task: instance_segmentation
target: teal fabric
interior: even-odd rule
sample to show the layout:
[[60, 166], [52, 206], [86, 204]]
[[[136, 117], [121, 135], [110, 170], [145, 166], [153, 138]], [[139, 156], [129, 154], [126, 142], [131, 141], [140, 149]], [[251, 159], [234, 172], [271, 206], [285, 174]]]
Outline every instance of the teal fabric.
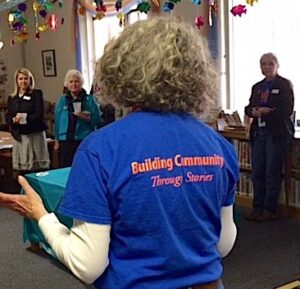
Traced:
[[[70, 168], [65, 168], [61, 169], [51, 170], [44, 172], [27, 174], [25, 176], [28, 181], [34, 189], [38, 192], [41, 197], [48, 212], [54, 212], [58, 219], [69, 228], [71, 227], [73, 222], [72, 219], [61, 215], [57, 211], [61, 201], [66, 185], [70, 170]], [[52, 256], [56, 257], [54, 253], [49, 245], [46, 241], [36, 222], [30, 219], [25, 218], [23, 226], [23, 242], [30, 241], [28, 242], [38, 243]]]
[[[87, 95], [85, 106], [83, 110], [90, 112], [91, 117], [91, 121], [87, 122], [82, 120], [78, 120], [76, 127], [75, 134], [74, 136], [75, 140], [83, 140], [87, 135], [96, 130], [97, 127], [101, 121], [101, 112], [96, 102], [94, 97], [90, 95]], [[66, 97], [64, 94], [59, 100], [56, 106], [55, 111], [55, 139], [58, 140], [63, 141], [67, 139], [67, 134], [69, 122], [69, 114], [67, 104]]]

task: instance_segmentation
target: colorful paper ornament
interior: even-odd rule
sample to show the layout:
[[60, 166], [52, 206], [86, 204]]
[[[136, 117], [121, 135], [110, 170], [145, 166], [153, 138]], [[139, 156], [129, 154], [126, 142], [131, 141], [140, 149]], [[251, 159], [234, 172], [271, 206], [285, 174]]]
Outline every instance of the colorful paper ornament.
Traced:
[[204, 25], [205, 21], [203, 16], [198, 16], [194, 18], [196, 19], [195, 20], [194, 22], [197, 28], [200, 29], [200, 27]]
[[40, 24], [37, 28], [38, 32], [46, 32], [44, 31], [48, 30], [49, 27], [48, 26], [46, 23], [42, 23], [44, 24]]
[[12, 35], [11, 44], [13, 44], [17, 42], [20, 43], [27, 40], [28, 38], [27, 28], [26, 25], [28, 21], [27, 20], [24, 14], [27, 9], [27, 5], [23, 3], [24, 4], [21, 3], [13, 10], [9, 12], [8, 17], [8, 24], [9, 24]]
[[115, 3], [115, 7], [116, 11], [119, 11], [122, 7], [122, 0], [117, 0]]
[[217, 0], [209, 0], [209, 10], [208, 21], [210, 26], [214, 25], [213, 24], [213, 13], [216, 17], [218, 13], [218, 5]]
[[49, 18], [47, 23], [48, 23], [50, 30], [55, 31], [57, 30], [58, 26], [58, 17], [54, 14], [52, 14]]
[[249, 5], [253, 6], [254, 2], [258, 2], [258, 0], [246, 0], [246, 3]]
[[246, 6], [244, 5], [238, 4], [240, 5], [233, 6], [231, 10], [229, 11], [234, 15], [232, 16], [237, 16], [237, 15], [241, 17], [243, 13], [246, 14], [247, 10]]
[[173, 2], [168, 1], [164, 3], [163, 7], [163, 11], [166, 12], [170, 12], [174, 9], [174, 5], [175, 6]]
[[119, 13], [118, 12], [117, 17], [119, 20], [119, 26], [121, 27], [125, 26], [125, 14], [123, 13]]
[[[35, 34], [35, 39], [39, 41], [41, 33], [46, 31], [49, 29], [52, 31], [56, 31], [58, 27], [58, 22], [59, 22], [58, 18], [55, 14], [51, 14], [48, 18], [48, 13], [54, 9], [54, 6], [57, 2], [60, 9], [61, 8], [63, 3], [62, 0], [34, 0], [32, 7], [34, 12], [35, 18], [35, 25], [36, 29]], [[42, 23], [39, 23], [39, 16], [43, 18], [43, 19]]]
[[149, 2], [142, 0], [144, 1], [140, 2], [137, 6], [137, 10], [140, 12], [145, 13], [147, 14], [149, 10], [150, 12], [151, 8], [151, 4], [150, 6]]
[[47, 12], [46, 10], [40, 10], [39, 13], [40, 16], [44, 18], [46, 18], [48, 13]]
[[93, 20], [100, 20], [105, 17], [105, 13], [104, 12], [100, 12], [96, 14], [93, 18]]
[[79, 8], [79, 14], [83, 16], [87, 15], [86, 14], [86, 8], [82, 6]]

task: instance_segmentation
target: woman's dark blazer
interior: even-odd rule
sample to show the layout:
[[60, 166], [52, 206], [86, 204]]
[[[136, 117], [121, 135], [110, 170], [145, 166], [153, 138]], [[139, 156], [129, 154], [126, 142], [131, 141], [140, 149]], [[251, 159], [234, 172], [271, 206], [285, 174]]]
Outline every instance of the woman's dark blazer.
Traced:
[[[274, 139], [278, 138], [287, 137], [287, 138], [293, 136], [294, 132], [294, 125], [291, 119], [294, 107], [294, 97], [293, 86], [289, 80], [277, 75], [271, 87], [268, 102], [269, 107], [274, 108], [274, 111], [267, 115], [262, 117], [262, 121], [265, 121], [267, 126], [270, 130]], [[261, 88], [265, 79], [253, 85], [248, 106], [245, 107], [245, 114], [253, 119], [250, 129], [250, 137], [254, 137], [257, 131], [258, 125], [258, 118], [252, 116], [252, 108], [260, 106], [260, 100]]]
[[[44, 116], [44, 105], [43, 94], [41, 90], [37, 89], [34, 89], [30, 92], [26, 92], [21, 98], [17, 95], [8, 97], [8, 101], [7, 103], [8, 109], [6, 117], [6, 121], [10, 127], [12, 135], [16, 140], [20, 140], [20, 135], [25, 134], [25, 135], [29, 134], [43, 131], [47, 129], [47, 127], [43, 120]], [[18, 125], [13, 123], [13, 119], [17, 113], [27, 113], [27, 124]]]

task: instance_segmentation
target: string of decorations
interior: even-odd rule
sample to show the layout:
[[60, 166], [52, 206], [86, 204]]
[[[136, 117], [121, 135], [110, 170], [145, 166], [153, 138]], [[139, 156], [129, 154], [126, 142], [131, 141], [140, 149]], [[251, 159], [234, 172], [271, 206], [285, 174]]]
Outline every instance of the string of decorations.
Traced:
[[[92, 4], [84, 0], [76, 0], [80, 7], [79, 12], [80, 15], [85, 15], [87, 11], [92, 14], [94, 20], [101, 20], [104, 16], [115, 14], [119, 19], [119, 24], [124, 27], [126, 16], [129, 14], [136, 11], [147, 14], [151, 9], [152, 6], [159, 8], [161, 0], [140, 0], [135, 8], [126, 13], [126, 15], [122, 11], [124, 5], [128, 5], [133, 2], [129, 0], [103, 1], [99, 0], [94, 0]], [[12, 36], [10, 40], [11, 47], [16, 43], [27, 42], [29, 35], [27, 29], [28, 21], [26, 17], [27, 6], [24, 2], [27, 0], [7, 0], [0, 4], [0, 11], [11, 9], [11, 10], [8, 14], [8, 24], [9, 24]], [[57, 14], [51, 13], [56, 3], [61, 9], [63, 6], [63, 0], [34, 0], [32, 6], [35, 17], [35, 39], [39, 40], [42, 32], [49, 30], [56, 31], [58, 27], [64, 23], [64, 18], [58, 19]], [[208, 21], [201, 15], [195, 17], [195, 25], [199, 30], [206, 22], [212, 27], [214, 16], [218, 16], [218, 0], [206, 0], [208, 3]], [[247, 13], [247, 5], [253, 6], [258, 0], [245, 0], [245, 4], [239, 4], [232, 7], [230, 11], [233, 16], [241, 16]], [[161, 7], [162, 11], [166, 13], [172, 13], [176, 6], [182, 0], [166, 0]], [[202, 0], [191, 0], [194, 5], [202, 5]]]
[[[63, 7], [63, 0], [34, 0], [32, 6], [35, 17], [35, 39], [38, 40], [40, 39], [40, 33], [44, 32], [50, 29], [52, 31], [56, 31], [59, 25], [59, 21], [57, 15], [53, 13], [50, 14], [53, 9], [55, 4], [58, 4], [59, 9]], [[27, 4], [23, 3], [25, 1], [21, 1], [22, 3], [17, 4], [8, 14], [8, 22], [12, 36], [10, 40], [11, 47], [16, 43], [21, 43], [27, 41], [29, 36], [27, 29], [28, 20], [26, 19]], [[62, 25], [64, 21], [63, 17], [60, 22]]]
[[[240, 16], [241, 18], [242, 14], [246, 14], [247, 12], [247, 10], [246, 5], [245, 5], [240, 4], [233, 6], [231, 10], [229, 11], [231, 12], [233, 16]], [[246, 0], [246, 4], [252, 6], [253, 6], [254, 2], [258, 2], [258, 0]]]
[[[106, 16], [107, 8], [108, 7], [104, 5], [104, 1], [94, 0], [93, 6], [90, 4], [83, 0], [77, 0], [77, 3], [81, 6], [79, 9], [79, 14], [85, 16], [87, 11], [93, 14], [93, 20], [100, 20]], [[127, 15], [133, 12], [148, 13], [151, 9], [151, 4], [157, 7], [161, 6], [160, 5], [160, 1], [156, 0], [140, 0], [136, 7], [125, 14]], [[213, 15], [217, 16], [218, 12], [218, 5], [217, 0], [205, 0], [208, 1], [208, 22], [211, 27], [213, 24]], [[182, 1], [180, 0], [166, 0], [162, 6], [162, 11], [166, 13], [172, 13], [176, 5]], [[120, 20], [120, 25], [124, 25], [126, 17], [120, 10], [122, 9], [122, 0], [116, 0], [115, 3], [115, 11], [117, 12], [117, 16]], [[196, 16], [195, 19], [195, 24], [198, 29], [205, 24], [205, 18], [202, 16]], [[201, 0], [191, 0], [193, 4], [198, 5], [202, 4]], [[109, 15], [113, 14], [111, 9]], [[112, 8], [112, 4], [110, 4], [109, 8]]]

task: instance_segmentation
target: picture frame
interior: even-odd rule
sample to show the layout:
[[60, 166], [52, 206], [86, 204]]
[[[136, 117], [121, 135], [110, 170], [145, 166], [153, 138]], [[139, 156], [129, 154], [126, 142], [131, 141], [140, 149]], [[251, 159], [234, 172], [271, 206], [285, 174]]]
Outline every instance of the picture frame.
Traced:
[[43, 71], [44, 77], [53, 77], [57, 75], [56, 72], [56, 67], [55, 50], [53, 49], [49, 50], [42, 50], [42, 55]]

